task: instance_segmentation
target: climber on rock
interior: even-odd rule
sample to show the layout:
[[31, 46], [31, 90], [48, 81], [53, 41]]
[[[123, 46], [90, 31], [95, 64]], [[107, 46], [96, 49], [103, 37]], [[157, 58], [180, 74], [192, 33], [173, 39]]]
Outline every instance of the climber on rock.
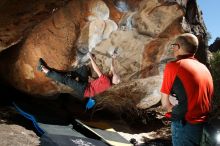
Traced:
[[70, 72], [61, 72], [49, 67], [41, 57], [39, 61], [37, 69], [42, 72], [46, 74], [46, 76], [54, 80], [64, 84], [74, 89], [81, 98], [85, 97], [86, 98], [91, 98], [98, 94], [103, 92], [110, 88], [113, 85], [120, 83], [120, 79], [118, 75], [116, 74], [114, 66], [115, 62], [116, 54], [111, 54], [112, 60], [109, 74], [107, 75], [102, 73], [98, 66], [97, 65], [94, 60], [94, 56], [90, 53], [87, 54], [91, 62], [92, 66], [92, 67], [99, 77], [95, 80], [89, 81], [89, 76], [91, 76], [91, 72], [89, 67], [85, 65], [82, 66]]

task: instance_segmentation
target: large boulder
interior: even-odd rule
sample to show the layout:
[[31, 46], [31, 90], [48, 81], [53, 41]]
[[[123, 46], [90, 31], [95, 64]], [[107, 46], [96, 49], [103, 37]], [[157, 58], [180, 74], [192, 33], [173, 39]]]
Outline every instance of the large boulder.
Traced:
[[[86, 1], [76, 0], [54, 3], [51, 7], [46, 7], [53, 0], [47, 1], [32, 1], [21, 0], [18, 6], [26, 10], [21, 13], [18, 9], [13, 13], [13, 17], [2, 18], [3, 13], [0, 13], [0, 21], [4, 20], [5, 26], [1, 22], [0, 29], [0, 65], [0, 74], [2, 81], [22, 91], [35, 96], [41, 95], [46, 97], [61, 93], [72, 93], [75, 91], [68, 87], [58, 84], [44, 75], [36, 69], [39, 57], [44, 58], [48, 65], [59, 70], [69, 70], [77, 57], [80, 59], [89, 51], [96, 53], [96, 61], [105, 73], [109, 71], [110, 61], [109, 54], [116, 50], [118, 54], [116, 63], [118, 72], [123, 82], [96, 97], [98, 103], [97, 106], [104, 106], [107, 108], [115, 107], [116, 110], [128, 105], [145, 109], [157, 104], [160, 100], [160, 89], [162, 78], [163, 68], [168, 59], [172, 59], [173, 55], [169, 51], [169, 45], [171, 40], [176, 36], [185, 32], [191, 32], [198, 36], [200, 42], [200, 46], [197, 57], [205, 64], [207, 61], [206, 47], [207, 45], [207, 35], [204, 23], [199, 10], [195, 1], [163, 0], [116, 0], [112, 1], [102, 0], [92, 0]], [[1, 8], [5, 7], [4, 12], [10, 11], [9, 6], [14, 5], [14, 1], [1, 1], [0, 6]], [[32, 5], [32, 9], [26, 7]], [[84, 58], [85, 61], [89, 58]]]

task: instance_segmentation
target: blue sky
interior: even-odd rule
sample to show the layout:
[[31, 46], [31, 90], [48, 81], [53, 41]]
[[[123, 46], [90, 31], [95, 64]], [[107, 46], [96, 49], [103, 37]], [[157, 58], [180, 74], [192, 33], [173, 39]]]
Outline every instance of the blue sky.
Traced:
[[216, 37], [220, 37], [220, 15], [219, 11], [220, 9], [220, 0], [197, 0], [197, 3], [200, 9], [202, 10], [203, 14], [203, 18], [204, 20], [209, 33], [211, 34], [212, 38], [213, 39], [209, 40], [209, 44], [212, 44], [216, 38]]

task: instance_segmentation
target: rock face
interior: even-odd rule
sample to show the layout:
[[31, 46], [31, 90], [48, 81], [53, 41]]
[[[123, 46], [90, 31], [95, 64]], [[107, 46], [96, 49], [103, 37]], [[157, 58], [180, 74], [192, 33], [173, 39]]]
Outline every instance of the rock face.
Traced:
[[213, 43], [213, 45], [212, 43], [209, 47], [209, 50], [212, 52], [218, 52], [216, 51], [220, 50], [220, 39], [218, 36]]
[[[78, 58], [85, 62], [88, 58], [84, 55], [89, 51], [95, 53], [97, 62], [104, 72], [108, 72], [111, 59], [107, 56], [117, 49], [118, 56], [116, 64], [122, 83], [114, 87], [97, 97], [98, 105], [105, 105], [109, 107], [116, 105], [125, 106], [129, 104], [133, 106], [138, 106], [141, 108], [147, 108], [159, 102], [160, 100], [160, 93], [159, 93], [163, 69], [166, 60], [173, 57], [168, 51], [170, 41], [177, 35], [187, 32], [191, 32], [198, 36], [200, 43], [200, 48], [197, 56], [203, 63], [207, 62], [206, 56], [207, 36], [205, 27], [199, 10], [195, 1], [181, 0], [115, 0], [111, 1], [105, 0], [92, 0], [86, 1], [76, 0], [60, 2], [51, 0], [47, 1], [31, 1], [23, 0], [18, 3], [4, 0], [0, 2], [0, 11], [4, 11], [5, 13], [0, 13], [0, 52], [0, 75], [3, 81], [20, 90], [35, 96], [38, 95], [47, 96], [67, 92], [74, 92], [69, 88], [56, 83], [50, 79], [46, 78], [42, 73], [36, 70], [39, 57], [44, 58], [48, 65], [59, 70], [67, 70], [71, 68], [70, 64], [74, 62]], [[17, 4], [19, 9], [11, 11]], [[6, 15], [6, 12], [11, 12]], [[103, 99], [110, 99], [105, 101]]]
[[0, 5], [1, 20], [0, 25], [0, 51], [4, 50], [18, 43], [27, 36], [27, 33], [38, 23], [45, 19], [53, 13], [56, 9], [65, 5], [67, 1], [57, 0], [49, 0], [45, 2], [45, 1], [41, 0], [37, 1], [31, 0], [13, 1], [1, 0]]

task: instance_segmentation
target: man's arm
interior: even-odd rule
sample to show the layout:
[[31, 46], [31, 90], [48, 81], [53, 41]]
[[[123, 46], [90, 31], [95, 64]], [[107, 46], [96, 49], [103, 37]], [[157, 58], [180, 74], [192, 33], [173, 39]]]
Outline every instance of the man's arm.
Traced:
[[162, 93], [161, 94], [161, 101], [162, 107], [168, 111], [168, 112], [172, 111], [173, 106], [170, 101], [169, 99], [169, 95]]
[[96, 72], [98, 76], [99, 78], [102, 74], [102, 73], [97, 65], [94, 60], [91, 54], [90, 53], [88, 54], [91, 61], [92, 66], [95, 72]]
[[110, 71], [113, 75], [116, 74], [114, 66], [115, 66], [115, 59], [116, 58], [112, 57], [112, 63], [111, 61]]
[[112, 60], [110, 70], [111, 75], [112, 73], [112, 83], [115, 84], [119, 84], [121, 82], [120, 78], [117, 73], [115, 69], [115, 62], [116, 54], [113, 54], [112, 56]]

